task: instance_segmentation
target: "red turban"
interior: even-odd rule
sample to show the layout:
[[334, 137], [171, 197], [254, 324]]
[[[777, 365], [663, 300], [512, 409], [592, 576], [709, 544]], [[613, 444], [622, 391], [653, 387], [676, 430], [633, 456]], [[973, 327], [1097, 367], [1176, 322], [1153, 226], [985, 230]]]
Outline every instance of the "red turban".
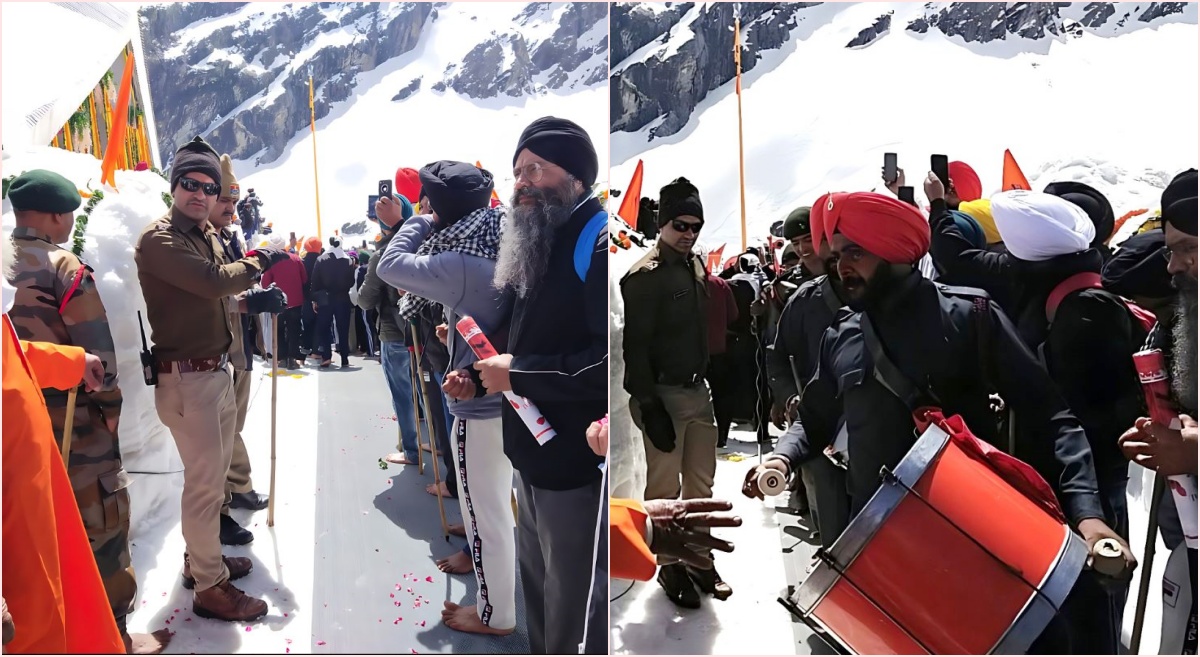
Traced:
[[839, 233], [871, 253], [891, 263], [916, 263], [927, 253], [930, 243], [930, 227], [924, 216], [914, 207], [893, 197], [867, 192], [843, 193], [822, 196], [813, 206], [810, 219], [815, 249], [820, 249], [822, 239], [831, 242], [834, 234]]
[[957, 195], [961, 201], [973, 201], [982, 198], [983, 193], [981, 181], [975, 171], [966, 163], [959, 161], [948, 162], [948, 174]]
[[420, 202], [419, 193], [421, 189], [421, 184], [418, 171], [411, 168], [398, 168], [395, 175], [393, 192], [406, 198], [410, 204], [415, 205]]

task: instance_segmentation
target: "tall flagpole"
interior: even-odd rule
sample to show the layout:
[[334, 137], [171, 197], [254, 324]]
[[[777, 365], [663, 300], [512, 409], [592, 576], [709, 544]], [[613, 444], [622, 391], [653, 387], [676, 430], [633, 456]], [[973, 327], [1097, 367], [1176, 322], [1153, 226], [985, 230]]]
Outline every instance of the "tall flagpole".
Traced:
[[322, 237], [321, 224], [318, 175], [317, 174], [317, 149], [315, 127], [315, 116], [314, 93], [311, 65], [309, 68], [310, 114], [311, 126], [313, 145], [314, 169], [314, 187], [316, 203], [317, 233], [318, 238]]
[[735, 14], [734, 37], [734, 57], [736, 69], [736, 89], [738, 112], [739, 163], [740, 185], [741, 237], [741, 248], [744, 253], [747, 245], [745, 186], [745, 169], [744, 162], [743, 127], [741, 88], [741, 71], [740, 16]]

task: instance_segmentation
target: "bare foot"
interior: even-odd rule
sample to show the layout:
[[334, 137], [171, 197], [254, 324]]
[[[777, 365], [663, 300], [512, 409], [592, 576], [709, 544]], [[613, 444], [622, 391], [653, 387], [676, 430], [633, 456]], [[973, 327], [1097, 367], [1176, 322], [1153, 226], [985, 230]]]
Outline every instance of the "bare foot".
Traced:
[[408, 459], [407, 456], [402, 453], [391, 453], [384, 457], [384, 460], [390, 463], [401, 465], [417, 464], [416, 462]]
[[448, 527], [448, 533], [455, 536], [466, 537], [465, 525], [461, 524], [450, 524]]
[[474, 606], [461, 606], [446, 600], [442, 614], [442, 621], [452, 629], [465, 632], [504, 636], [512, 633], [516, 628], [501, 629], [493, 628], [483, 624]]
[[435, 496], [439, 495], [444, 498], [451, 498], [446, 482], [439, 482], [439, 484], [431, 484], [426, 486], [426, 492]]
[[455, 553], [448, 557], [437, 560], [436, 564], [440, 571], [452, 574], [466, 574], [471, 572], [472, 565], [469, 557], [460, 551], [456, 551]]
[[432, 446], [428, 444], [421, 444], [420, 447], [422, 450], [428, 453], [432, 453]]
[[172, 637], [170, 630], [164, 628], [149, 634], [128, 634], [123, 637], [125, 641], [127, 654], [153, 655], [162, 653], [170, 642]]

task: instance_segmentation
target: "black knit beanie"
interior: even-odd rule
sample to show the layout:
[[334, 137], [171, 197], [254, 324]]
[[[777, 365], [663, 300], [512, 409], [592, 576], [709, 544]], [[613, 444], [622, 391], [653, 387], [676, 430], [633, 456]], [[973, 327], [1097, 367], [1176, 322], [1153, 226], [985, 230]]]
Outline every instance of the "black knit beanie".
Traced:
[[680, 177], [663, 187], [660, 191], [660, 195], [657, 224], [660, 228], [676, 218], [685, 215], [693, 216], [703, 221], [703, 209], [698, 189], [685, 178]]
[[217, 152], [199, 136], [179, 148], [175, 155], [170, 176], [170, 185], [173, 193], [180, 178], [191, 171], [207, 175], [218, 185], [222, 185], [220, 158]]

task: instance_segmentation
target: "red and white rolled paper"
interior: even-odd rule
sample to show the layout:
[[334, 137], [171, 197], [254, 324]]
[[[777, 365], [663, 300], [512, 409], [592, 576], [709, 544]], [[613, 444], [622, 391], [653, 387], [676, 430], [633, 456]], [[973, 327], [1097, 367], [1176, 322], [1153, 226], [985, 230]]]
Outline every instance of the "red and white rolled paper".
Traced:
[[[1156, 423], [1174, 430], [1181, 430], [1181, 424], [1178, 415], [1169, 403], [1170, 386], [1165, 362], [1161, 351], [1157, 349], [1136, 352], [1133, 357], [1144, 392], [1151, 419]], [[1177, 475], [1168, 477], [1168, 484], [1177, 509], [1186, 545], [1192, 549], [1197, 549], [1197, 516], [1198, 512], [1197, 479], [1195, 475]]]
[[[510, 391], [505, 391], [504, 395], [539, 444], [543, 445], [556, 436], [556, 432], [534, 404], [526, 398], [517, 395]], [[472, 317], [467, 316], [456, 322], [456, 329], [471, 348], [474, 354], [481, 360], [499, 355]]]

